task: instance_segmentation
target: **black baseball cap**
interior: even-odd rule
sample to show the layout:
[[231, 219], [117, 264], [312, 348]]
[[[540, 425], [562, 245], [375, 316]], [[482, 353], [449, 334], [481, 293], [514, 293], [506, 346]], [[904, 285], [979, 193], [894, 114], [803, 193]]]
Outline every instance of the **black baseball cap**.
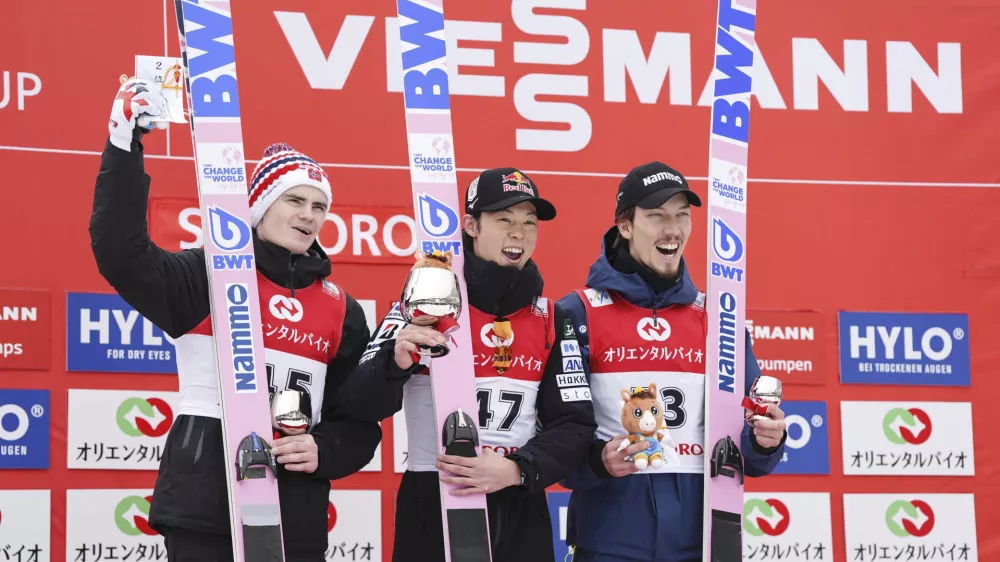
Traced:
[[497, 168], [483, 171], [470, 185], [466, 192], [465, 204], [467, 213], [478, 213], [484, 211], [495, 211], [505, 209], [523, 202], [530, 202], [534, 204], [538, 220], [545, 221], [554, 219], [556, 215], [556, 209], [550, 202], [539, 197], [537, 187], [530, 178], [515, 168]]
[[692, 206], [701, 206], [701, 201], [697, 194], [690, 189], [686, 180], [681, 173], [659, 161], [654, 161], [633, 168], [620, 182], [617, 197], [616, 216], [634, 206], [649, 209], [656, 208], [678, 193], [684, 193]]

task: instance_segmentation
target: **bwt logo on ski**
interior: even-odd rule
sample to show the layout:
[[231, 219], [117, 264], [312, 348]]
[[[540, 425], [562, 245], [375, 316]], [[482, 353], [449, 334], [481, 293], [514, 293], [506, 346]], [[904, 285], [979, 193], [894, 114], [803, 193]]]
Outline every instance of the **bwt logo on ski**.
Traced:
[[454, 167], [453, 157], [448, 156], [425, 156], [421, 154], [415, 154], [413, 163], [418, 169], [424, 172], [454, 172]]
[[668, 322], [664, 318], [660, 317], [655, 319], [651, 317], [642, 317], [637, 324], [637, 333], [643, 340], [661, 342], [665, 341], [671, 336], [671, 328]]
[[882, 429], [887, 439], [891, 442], [898, 445], [919, 445], [924, 443], [930, 438], [932, 430], [932, 422], [930, 417], [925, 411], [918, 408], [905, 409], [901, 408], [893, 408], [886, 413], [882, 421]]
[[786, 417], [787, 435], [783, 457], [774, 470], [775, 474], [830, 474], [829, 441], [827, 425], [827, 407], [824, 401], [784, 401], [781, 405]]
[[152, 496], [127, 496], [116, 505], [114, 516], [115, 524], [120, 531], [129, 536], [136, 537], [144, 535], [149, 536], [156, 536], [158, 533], [150, 528], [148, 521]]
[[755, 498], [746, 501], [744, 505], [744, 528], [751, 536], [780, 536], [788, 529], [790, 522], [790, 514], [786, 505], [779, 500], [771, 498], [766, 500]]
[[738, 99], [731, 101], [723, 98], [730, 96], [750, 98], [752, 79], [743, 69], [750, 69], [753, 65], [754, 54], [751, 49], [733, 35], [733, 28], [742, 29], [752, 34], [755, 30], [755, 15], [738, 9], [730, 2], [719, 2], [717, 41], [715, 67], [720, 71], [721, 77], [714, 82], [711, 131], [712, 135], [739, 142], [739, 145], [728, 145], [733, 149], [741, 149], [745, 155], [749, 135], [750, 117], [750, 109], [748, 103]]
[[459, 227], [459, 217], [457, 212], [446, 204], [425, 193], [420, 193], [418, 197], [418, 204], [420, 212], [420, 221], [422, 229], [427, 235], [437, 238], [447, 238], [457, 234]]
[[229, 283], [225, 285], [226, 303], [226, 309], [228, 317], [229, 333], [232, 350], [233, 375], [235, 379], [235, 393], [257, 393], [257, 387], [253, 334], [250, 321], [249, 296], [248, 286], [243, 283]]
[[736, 320], [737, 296], [721, 290], [719, 296], [719, 309], [718, 328], [719, 332], [718, 351], [719, 355], [718, 362], [718, 390], [735, 394], [736, 351]]
[[921, 500], [896, 500], [888, 506], [885, 516], [886, 525], [891, 533], [899, 537], [925, 537], [933, 530], [935, 523], [935, 515], [930, 505]]
[[970, 350], [968, 338], [968, 318], [965, 314], [839, 312], [839, 324], [841, 383], [858, 383], [951, 386], [970, 386]]
[[[418, 198], [419, 220], [421, 228], [427, 235], [433, 238], [451, 238], [459, 231], [460, 225], [459, 216], [455, 209], [425, 193], [419, 193]], [[441, 241], [433, 240], [424, 240], [422, 244], [422, 251], [428, 254], [438, 250], [445, 252], [451, 250], [457, 256], [460, 252], [461, 242], [445, 240]]]
[[229, 15], [218, 13], [204, 6], [185, 1], [183, 11], [185, 38], [188, 49], [192, 111], [200, 117], [240, 117], [237, 80], [232, 70], [234, 66], [234, 48], [230, 39], [227, 43], [225, 38], [232, 36], [232, 21]]
[[167, 434], [174, 418], [172, 410], [166, 402], [159, 398], [147, 398], [131, 397], [122, 402], [116, 413], [116, 422], [121, 431], [130, 437], [150, 437], [154, 438], [161, 437]]
[[[213, 246], [224, 252], [240, 252], [249, 249], [251, 250], [252, 235], [250, 227], [245, 221], [217, 206], [210, 206], [208, 210], [210, 223], [210, 236]], [[226, 254], [217, 254], [212, 256], [213, 270], [250, 270], [254, 268], [252, 250], [246, 253], [234, 255]]]
[[[715, 256], [724, 262], [735, 263], [740, 262], [744, 256], [744, 245], [740, 236], [720, 218], [715, 217], [713, 221], [713, 248]], [[712, 276], [736, 281], [742, 283], [744, 279], [744, 269], [732, 265], [728, 265], [712, 260], [711, 265]]]
[[150, 321], [143, 317], [117, 294], [83, 293], [68, 293], [67, 298], [67, 371], [81, 371], [176, 374], [176, 362], [173, 351], [174, 347], [170, 338]]
[[0, 390], [0, 469], [49, 469], [49, 436], [50, 430], [49, 413], [49, 390]]
[[[404, 102], [407, 109], [431, 109], [450, 110], [449, 80], [443, 64], [446, 53], [445, 41], [431, 34], [441, 35], [444, 29], [443, 13], [407, 0], [399, 0], [397, 4], [400, 24], [399, 32], [401, 41], [414, 47], [402, 52], [402, 59]], [[428, 70], [419, 70], [426, 65]]]

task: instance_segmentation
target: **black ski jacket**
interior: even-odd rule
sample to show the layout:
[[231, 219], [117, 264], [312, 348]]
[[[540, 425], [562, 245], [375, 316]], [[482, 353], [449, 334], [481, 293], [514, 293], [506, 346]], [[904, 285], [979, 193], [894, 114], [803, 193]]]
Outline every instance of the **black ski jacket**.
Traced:
[[[530, 560], [552, 560], [551, 530], [545, 490], [568, 475], [585, 460], [597, 426], [591, 400], [564, 401], [557, 379], [563, 367], [561, 342], [566, 338], [566, 315], [557, 305], [554, 316], [555, 338], [539, 388], [536, 402], [538, 430], [522, 447], [506, 456], [520, 467], [525, 484], [487, 495], [494, 561], [521, 560], [521, 553], [530, 552]], [[436, 474], [406, 471], [397, 498], [395, 560], [409, 560], [404, 552], [424, 552], [428, 562], [443, 560], [441, 531], [439, 494]], [[464, 267], [469, 305], [489, 314], [507, 315], [531, 305], [542, 294], [543, 280], [535, 264], [531, 261], [521, 270], [498, 266], [467, 251]], [[352, 382], [371, 390], [369, 395], [384, 397], [381, 405], [366, 401], [367, 412], [356, 412], [360, 416], [369, 414], [374, 421], [391, 416], [402, 408], [404, 386], [411, 374], [397, 365], [394, 358], [394, 338], [375, 344], [375, 337]], [[570, 324], [569, 337], [576, 338]]]
[[[99, 272], [124, 300], [174, 339], [192, 330], [210, 315], [209, 285], [204, 252], [202, 248], [171, 252], [159, 248], [150, 240], [146, 220], [151, 178], [144, 172], [143, 149], [138, 132], [128, 153], [106, 142], [96, 183], [90, 226], [92, 248]], [[338, 354], [328, 365], [320, 422], [311, 431], [319, 450], [319, 465], [312, 475], [279, 469], [279, 489], [286, 553], [290, 556], [322, 557], [327, 547], [327, 513], [330, 481], [356, 473], [371, 460], [382, 433], [376, 421], [357, 419], [347, 414], [344, 382], [355, 368], [370, 337], [363, 310], [349, 294]], [[182, 415], [176, 418], [168, 436], [151, 504], [150, 525], [160, 532], [169, 526], [215, 533], [230, 533], [227, 487], [223, 454], [223, 444], [220, 419]], [[279, 286], [299, 290], [330, 274], [330, 260], [316, 243], [308, 256], [293, 256], [284, 248], [262, 241], [254, 233], [255, 259], [258, 271]]]

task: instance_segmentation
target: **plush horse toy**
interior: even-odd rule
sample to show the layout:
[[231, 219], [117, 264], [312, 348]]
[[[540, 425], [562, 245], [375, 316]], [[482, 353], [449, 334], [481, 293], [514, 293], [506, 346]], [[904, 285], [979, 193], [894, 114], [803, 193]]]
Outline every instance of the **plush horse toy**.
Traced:
[[657, 469], [663, 466], [666, 458], [671, 465], [680, 465], [680, 459], [675, 449], [675, 445], [663, 420], [663, 408], [657, 397], [655, 383], [650, 383], [648, 390], [640, 388], [633, 393], [621, 388], [621, 395], [624, 401], [622, 408], [622, 424], [629, 434], [616, 451], [622, 451], [630, 445], [640, 441], [648, 441], [652, 444], [645, 450], [635, 454], [633, 458], [634, 465], [640, 470], [644, 470], [647, 466]]

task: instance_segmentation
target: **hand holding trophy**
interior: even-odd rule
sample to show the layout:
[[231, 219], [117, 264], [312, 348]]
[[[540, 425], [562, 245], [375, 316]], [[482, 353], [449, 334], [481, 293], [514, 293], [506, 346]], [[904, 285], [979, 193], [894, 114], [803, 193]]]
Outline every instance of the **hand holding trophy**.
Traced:
[[[415, 253], [417, 261], [411, 270], [405, 282], [400, 301], [401, 305], [400, 310], [405, 321], [416, 326], [430, 327], [446, 336], [458, 328], [458, 320], [462, 307], [462, 299], [457, 276], [451, 269], [453, 254], [449, 251], [445, 253], [436, 251], [431, 254]], [[416, 345], [420, 353], [410, 353], [414, 363], [421, 362], [422, 357], [438, 357], [447, 355], [450, 350], [447, 344], [431, 345], [420, 343]]]

